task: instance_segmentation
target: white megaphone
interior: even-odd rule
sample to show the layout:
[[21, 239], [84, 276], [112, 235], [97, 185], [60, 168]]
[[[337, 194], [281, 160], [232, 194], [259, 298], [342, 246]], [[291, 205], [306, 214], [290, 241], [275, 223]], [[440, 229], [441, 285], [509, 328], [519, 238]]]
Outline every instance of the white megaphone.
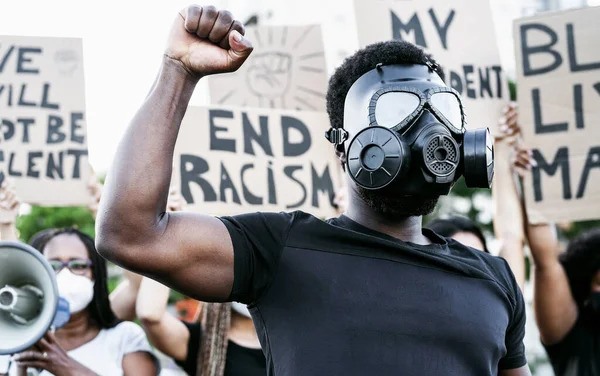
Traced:
[[41, 253], [27, 244], [16, 242], [0, 241], [0, 355], [12, 355], [29, 348], [38, 342], [52, 326], [57, 314], [59, 299], [55, 273]]

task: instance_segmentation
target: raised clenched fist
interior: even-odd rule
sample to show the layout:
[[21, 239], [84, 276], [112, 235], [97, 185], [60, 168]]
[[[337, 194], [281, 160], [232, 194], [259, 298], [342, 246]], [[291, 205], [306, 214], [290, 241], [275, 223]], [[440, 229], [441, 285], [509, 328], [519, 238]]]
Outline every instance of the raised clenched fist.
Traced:
[[245, 30], [241, 22], [237, 21], [230, 12], [217, 9], [213, 6], [204, 6], [192, 5], [179, 12], [172, 26], [165, 55], [169, 58], [179, 62], [191, 74], [198, 77], [219, 73], [233, 72], [239, 68], [250, 54], [253, 48], [249, 40], [244, 37]]

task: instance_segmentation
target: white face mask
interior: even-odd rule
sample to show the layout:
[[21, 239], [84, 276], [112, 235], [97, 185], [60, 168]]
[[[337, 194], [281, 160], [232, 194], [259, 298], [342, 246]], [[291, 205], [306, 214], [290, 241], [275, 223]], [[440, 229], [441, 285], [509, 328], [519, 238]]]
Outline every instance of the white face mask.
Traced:
[[68, 268], [64, 268], [57, 276], [57, 282], [59, 295], [68, 301], [71, 315], [83, 311], [90, 303], [94, 297], [94, 282], [86, 277], [73, 274]]
[[246, 305], [238, 302], [232, 302], [232, 309], [239, 314], [248, 318], [252, 318], [250, 313]]

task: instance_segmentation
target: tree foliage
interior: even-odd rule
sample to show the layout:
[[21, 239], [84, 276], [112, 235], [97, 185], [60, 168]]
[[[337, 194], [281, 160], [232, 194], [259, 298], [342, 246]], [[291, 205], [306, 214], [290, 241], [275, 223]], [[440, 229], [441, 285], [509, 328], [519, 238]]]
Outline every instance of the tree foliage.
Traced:
[[32, 206], [30, 213], [18, 217], [16, 225], [19, 232], [19, 236], [22, 241], [27, 242], [36, 233], [45, 229], [54, 228], [75, 227], [87, 234], [93, 237], [95, 236], [94, 220], [88, 208], [84, 207], [48, 207]]

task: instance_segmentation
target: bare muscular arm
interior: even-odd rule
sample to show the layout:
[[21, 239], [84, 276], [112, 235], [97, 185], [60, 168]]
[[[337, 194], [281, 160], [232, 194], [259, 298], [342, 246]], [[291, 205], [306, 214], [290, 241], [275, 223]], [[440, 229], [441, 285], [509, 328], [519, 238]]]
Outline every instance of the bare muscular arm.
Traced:
[[233, 250], [230, 236], [221, 221], [208, 215], [188, 213], [165, 213], [175, 144], [179, 128], [193, 91], [199, 79], [207, 75], [235, 71], [253, 51], [250, 42], [243, 37], [244, 27], [228, 12], [211, 7], [190, 6], [178, 14], [174, 22], [159, 75], [152, 90], [130, 124], [117, 151], [112, 168], [106, 180], [98, 214], [96, 243], [99, 252], [106, 258], [125, 268], [146, 275], [199, 300], [222, 301], [228, 297], [233, 284]]

